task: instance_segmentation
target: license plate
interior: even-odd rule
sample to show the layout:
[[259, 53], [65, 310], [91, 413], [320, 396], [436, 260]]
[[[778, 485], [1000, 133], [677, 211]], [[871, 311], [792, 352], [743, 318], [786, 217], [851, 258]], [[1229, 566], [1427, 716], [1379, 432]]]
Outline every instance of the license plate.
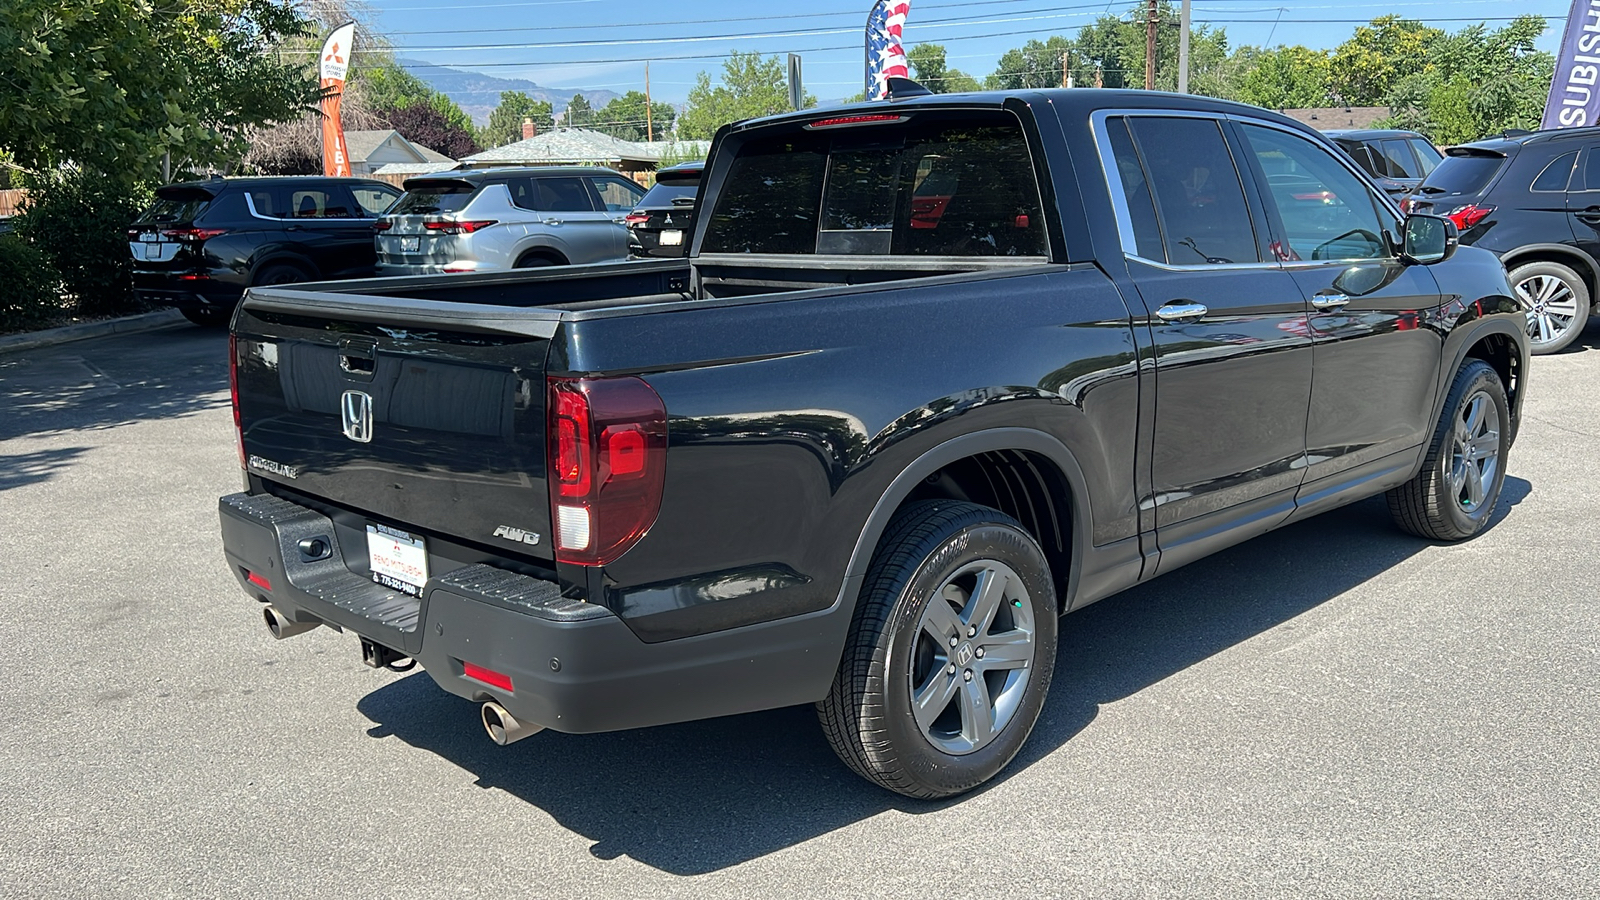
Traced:
[[400, 239], [400, 252], [405, 253], [415, 253], [420, 251], [420, 236], [402, 236]]
[[371, 579], [383, 586], [418, 597], [428, 578], [427, 556], [424, 539], [400, 530], [369, 523], [366, 527]]
[[660, 244], [664, 246], [678, 246], [683, 244], [683, 232], [679, 230], [663, 230], [660, 236]]
[[138, 239], [143, 242], [151, 243], [158, 242], [160, 238], [158, 234], [154, 232], [143, 232], [139, 234]]
[[158, 243], [144, 243], [144, 258], [147, 260], [160, 260], [161, 256], [161, 245]]

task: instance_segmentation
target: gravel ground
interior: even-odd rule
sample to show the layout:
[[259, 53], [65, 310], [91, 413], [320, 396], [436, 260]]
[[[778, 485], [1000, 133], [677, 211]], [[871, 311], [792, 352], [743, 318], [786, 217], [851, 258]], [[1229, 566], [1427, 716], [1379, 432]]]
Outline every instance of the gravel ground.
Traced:
[[990, 789], [950, 804], [908, 802], [860, 782], [830, 755], [808, 707], [601, 736], [539, 735], [504, 749], [483, 737], [473, 705], [439, 691], [422, 672], [402, 675], [362, 668], [355, 638], [326, 630], [276, 643], [222, 564], [214, 500], [239, 487], [221, 334], [185, 328], [0, 356], [0, 776], [0, 894], [9, 897], [851, 897], [1216, 897], [1592, 897], [1600, 894], [1600, 616], [1595, 616], [1600, 486], [1586, 478], [1596, 453], [1600, 339], [1534, 364], [1525, 420], [1495, 526], [1465, 546], [1435, 546], [1397, 533], [1379, 500], [1358, 504], [1255, 540], [1066, 618], [1054, 691], [1025, 754]]

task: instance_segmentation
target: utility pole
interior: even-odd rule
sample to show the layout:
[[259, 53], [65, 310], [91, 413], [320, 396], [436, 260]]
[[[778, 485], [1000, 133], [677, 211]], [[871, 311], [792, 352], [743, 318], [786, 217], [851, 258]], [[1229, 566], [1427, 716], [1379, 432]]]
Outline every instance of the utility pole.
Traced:
[[1062, 77], [1061, 86], [1064, 88], [1070, 88], [1072, 84], [1070, 62], [1070, 51], [1063, 51], [1062, 56]]
[[1182, 0], [1180, 18], [1179, 70], [1178, 77], [1178, 92], [1184, 94], [1189, 93], [1189, 88], [1191, 17], [1191, 0]]
[[649, 62], [645, 61], [645, 83], [647, 127], [647, 141], [653, 142], [653, 121], [649, 71]]
[[1154, 90], [1155, 82], [1155, 65], [1156, 33], [1158, 12], [1157, 7], [1157, 0], [1149, 0], [1147, 19], [1145, 82], [1145, 90]]

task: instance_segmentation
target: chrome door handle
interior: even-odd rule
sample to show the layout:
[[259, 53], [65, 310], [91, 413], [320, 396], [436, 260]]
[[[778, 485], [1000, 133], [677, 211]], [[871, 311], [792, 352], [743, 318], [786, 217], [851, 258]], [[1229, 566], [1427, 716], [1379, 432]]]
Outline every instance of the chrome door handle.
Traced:
[[1347, 305], [1351, 298], [1343, 294], [1316, 294], [1311, 299], [1312, 305], [1318, 309], [1335, 309]]
[[556, 218], [548, 218], [543, 220], [541, 224], [552, 226], [559, 226], [563, 224], [563, 220]]
[[1184, 321], [1198, 319], [1206, 315], [1209, 310], [1204, 305], [1187, 301], [1175, 301], [1164, 305], [1156, 310], [1156, 316], [1165, 321]]
[[628, 222], [626, 217], [617, 217], [610, 220], [615, 224], [624, 225]]

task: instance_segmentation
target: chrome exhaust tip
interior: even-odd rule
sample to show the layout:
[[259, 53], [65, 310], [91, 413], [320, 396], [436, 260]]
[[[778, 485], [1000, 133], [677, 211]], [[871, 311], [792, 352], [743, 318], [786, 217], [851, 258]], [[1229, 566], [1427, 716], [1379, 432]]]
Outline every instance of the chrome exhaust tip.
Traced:
[[544, 727], [520, 722], [501, 705], [493, 701], [488, 701], [481, 706], [481, 718], [486, 731], [491, 739], [498, 745], [505, 746], [542, 731]]
[[298, 622], [286, 615], [276, 607], [269, 605], [263, 608], [264, 620], [270, 632], [274, 638], [280, 640], [298, 635], [313, 630], [321, 625], [321, 621], [303, 622]]

